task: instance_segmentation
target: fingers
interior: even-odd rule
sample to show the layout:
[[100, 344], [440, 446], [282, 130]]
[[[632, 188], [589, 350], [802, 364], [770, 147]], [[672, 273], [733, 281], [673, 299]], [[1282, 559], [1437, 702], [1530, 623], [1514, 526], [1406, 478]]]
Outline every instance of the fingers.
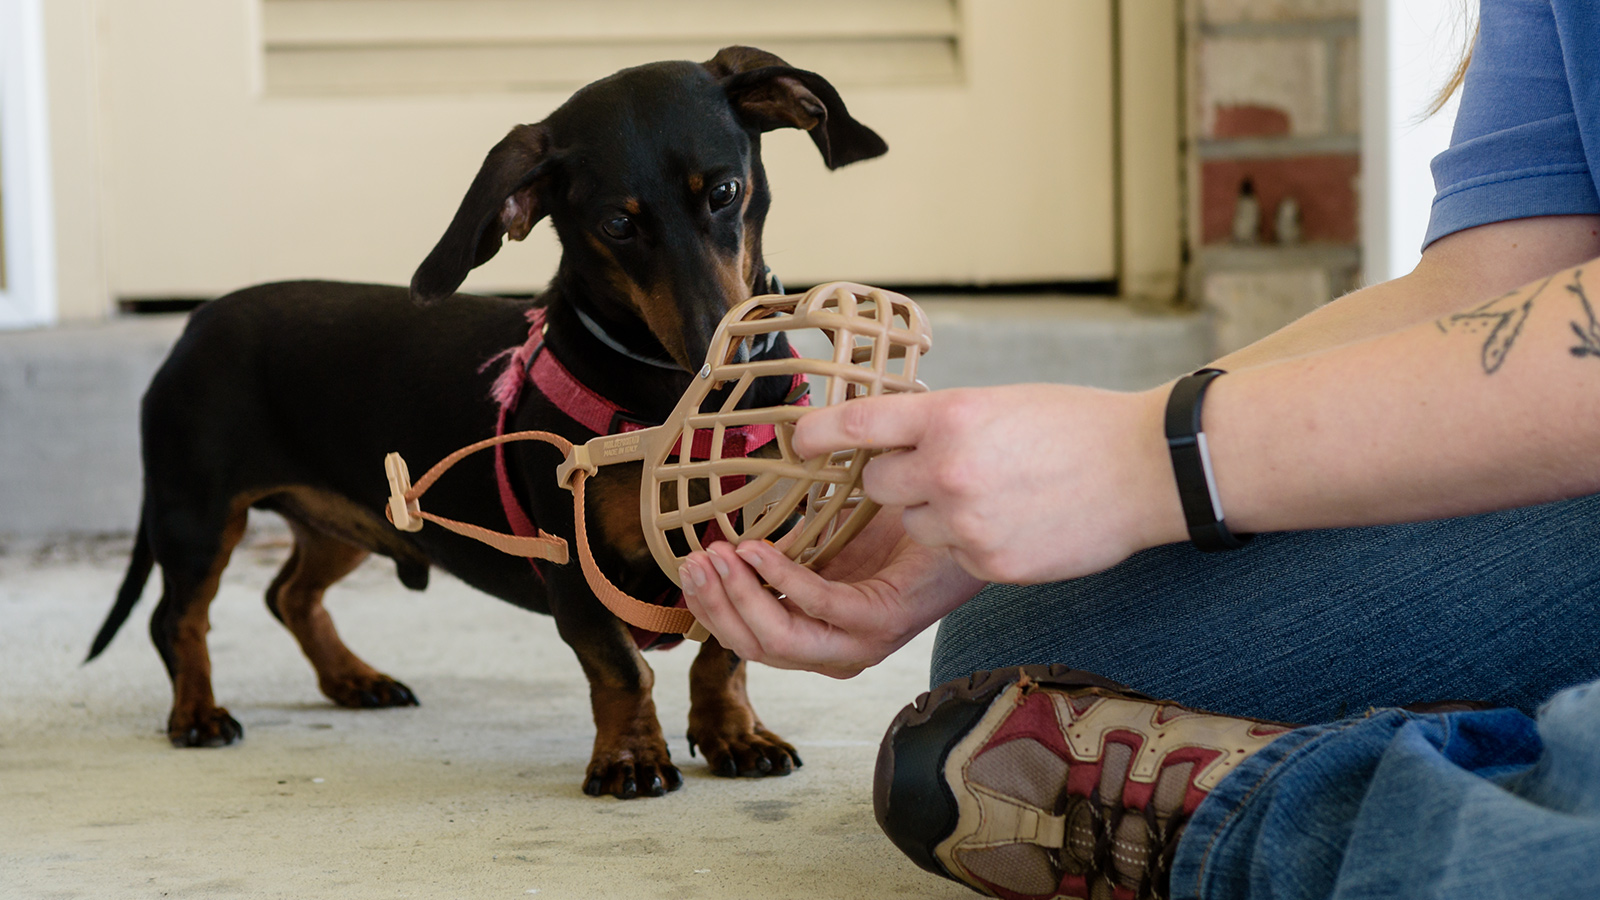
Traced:
[[902, 514], [901, 521], [906, 535], [917, 543], [930, 548], [951, 548], [960, 545], [949, 528], [945, 518], [927, 505], [907, 507]]
[[825, 621], [832, 621], [835, 604], [831, 584], [814, 572], [791, 560], [772, 545], [757, 541], [743, 543], [731, 550], [796, 608], [808, 616]]
[[929, 454], [911, 450], [902, 450], [882, 454], [870, 459], [864, 468], [861, 485], [866, 495], [882, 507], [911, 507], [928, 502], [937, 486], [929, 477], [926, 461]]
[[[842, 678], [855, 675], [868, 665], [854, 649], [850, 637], [833, 624], [812, 616], [815, 611], [835, 609], [839, 604], [832, 594], [849, 592], [789, 560], [778, 550], [761, 542], [751, 542], [736, 549], [725, 543], [714, 544], [708, 551], [691, 554], [681, 569], [688, 608], [724, 645], [743, 658], [781, 668], [803, 668]], [[785, 594], [781, 598], [762, 584], [762, 577]]]
[[794, 444], [795, 451], [807, 458], [837, 451], [861, 448], [887, 448], [916, 446], [927, 429], [931, 394], [899, 394], [887, 396], [861, 398], [837, 405], [818, 409], [803, 416], [796, 425]]
[[698, 621], [714, 634], [723, 645], [745, 659], [762, 660], [766, 655], [761, 643], [745, 620], [742, 610], [734, 606], [728, 591], [735, 592], [750, 603], [777, 602], [742, 562], [735, 568], [722, 559], [709, 553], [694, 553], [681, 565], [680, 576], [686, 604]]

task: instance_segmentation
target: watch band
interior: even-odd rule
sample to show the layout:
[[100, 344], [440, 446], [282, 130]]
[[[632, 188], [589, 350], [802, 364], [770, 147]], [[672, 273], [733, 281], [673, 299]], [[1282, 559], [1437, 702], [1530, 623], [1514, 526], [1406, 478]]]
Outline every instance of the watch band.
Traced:
[[1178, 491], [1191, 541], [1196, 548], [1204, 552], [1238, 549], [1250, 540], [1251, 535], [1233, 533], [1227, 528], [1216, 486], [1202, 422], [1203, 398], [1211, 382], [1226, 371], [1207, 367], [1177, 380], [1169, 396], [1165, 413], [1165, 432]]

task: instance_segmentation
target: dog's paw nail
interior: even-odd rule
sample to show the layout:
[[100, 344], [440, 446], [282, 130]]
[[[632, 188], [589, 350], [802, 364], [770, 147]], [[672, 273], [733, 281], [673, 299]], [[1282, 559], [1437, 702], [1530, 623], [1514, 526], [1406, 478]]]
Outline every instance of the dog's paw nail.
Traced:
[[688, 743], [689, 755], [693, 758], [697, 756], [697, 744], [692, 736], [688, 738]]
[[725, 757], [717, 766], [717, 774], [721, 776], [730, 778], [737, 777], [739, 773], [736, 765], [731, 757]]
[[788, 754], [793, 764], [794, 768], [799, 768], [803, 766], [801, 758], [793, 748], [788, 748]]
[[764, 774], [770, 774], [773, 770], [773, 766], [771, 762], [764, 757], [759, 757], [756, 763], [756, 768], [759, 773]]
[[622, 784], [620, 793], [617, 795], [622, 799], [632, 799], [638, 796], [637, 784], [633, 778], [629, 777], [624, 780]]
[[379, 706], [380, 702], [376, 694], [370, 691], [362, 691], [358, 696], [359, 703], [364, 708], [374, 708]]
[[646, 792], [648, 796], [656, 797], [663, 796], [665, 792], [665, 785], [661, 775], [652, 775]]
[[683, 779], [680, 771], [675, 767], [667, 767], [665, 771], [666, 786], [668, 791], [674, 791], [682, 787], [683, 783]]
[[590, 796], [599, 796], [601, 793], [601, 779], [597, 776], [588, 780], [583, 789], [584, 793]]

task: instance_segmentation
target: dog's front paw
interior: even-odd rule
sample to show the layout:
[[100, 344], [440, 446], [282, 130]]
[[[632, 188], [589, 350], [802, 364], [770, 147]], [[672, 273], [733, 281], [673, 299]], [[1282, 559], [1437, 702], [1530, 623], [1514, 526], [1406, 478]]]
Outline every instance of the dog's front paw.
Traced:
[[691, 755], [698, 747], [712, 773], [724, 777], [757, 777], [786, 775], [803, 764], [795, 748], [756, 721], [747, 729], [728, 723], [720, 723], [690, 728], [688, 735]]
[[611, 795], [623, 800], [644, 796], [657, 797], [680, 788], [683, 782], [681, 772], [670, 762], [670, 753], [663, 742], [659, 747], [642, 750], [620, 750], [609, 754], [597, 751], [588, 768], [583, 789], [585, 794], [592, 796]]
[[368, 676], [353, 676], [337, 679], [321, 679], [320, 686], [324, 694], [339, 705], [351, 708], [378, 708], [412, 706], [421, 705], [414, 693], [401, 682], [379, 672]]
[[224, 708], [213, 707], [200, 712], [181, 714], [175, 709], [169, 719], [167, 732], [170, 742], [176, 747], [222, 747], [243, 738], [243, 728]]

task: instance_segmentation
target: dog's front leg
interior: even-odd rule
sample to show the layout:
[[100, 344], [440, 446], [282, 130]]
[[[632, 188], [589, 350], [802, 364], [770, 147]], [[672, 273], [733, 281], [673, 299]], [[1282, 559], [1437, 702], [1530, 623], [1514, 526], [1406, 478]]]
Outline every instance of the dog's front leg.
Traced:
[[766, 728], [755, 714], [746, 692], [746, 663], [711, 637], [701, 648], [690, 670], [690, 707], [688, 739], [692, 750], [698, 746], [712, 773], [726, 777], [784, 775], [803, 764], [794, 747]]
[[604, 608], [578, 577], [577, 583], [552, 584], [552, 610], [562, 637], [574, 651], [589, 681], [596, 734], [593, 753], [584, 779], [583, 792], [595, 796], [610, 794], [624, 800], [640, 796], [659, 796], [682, 786], [681, 772], [673, 765], [656, 713], [652, 695], [654, 676], [625, 626]]

